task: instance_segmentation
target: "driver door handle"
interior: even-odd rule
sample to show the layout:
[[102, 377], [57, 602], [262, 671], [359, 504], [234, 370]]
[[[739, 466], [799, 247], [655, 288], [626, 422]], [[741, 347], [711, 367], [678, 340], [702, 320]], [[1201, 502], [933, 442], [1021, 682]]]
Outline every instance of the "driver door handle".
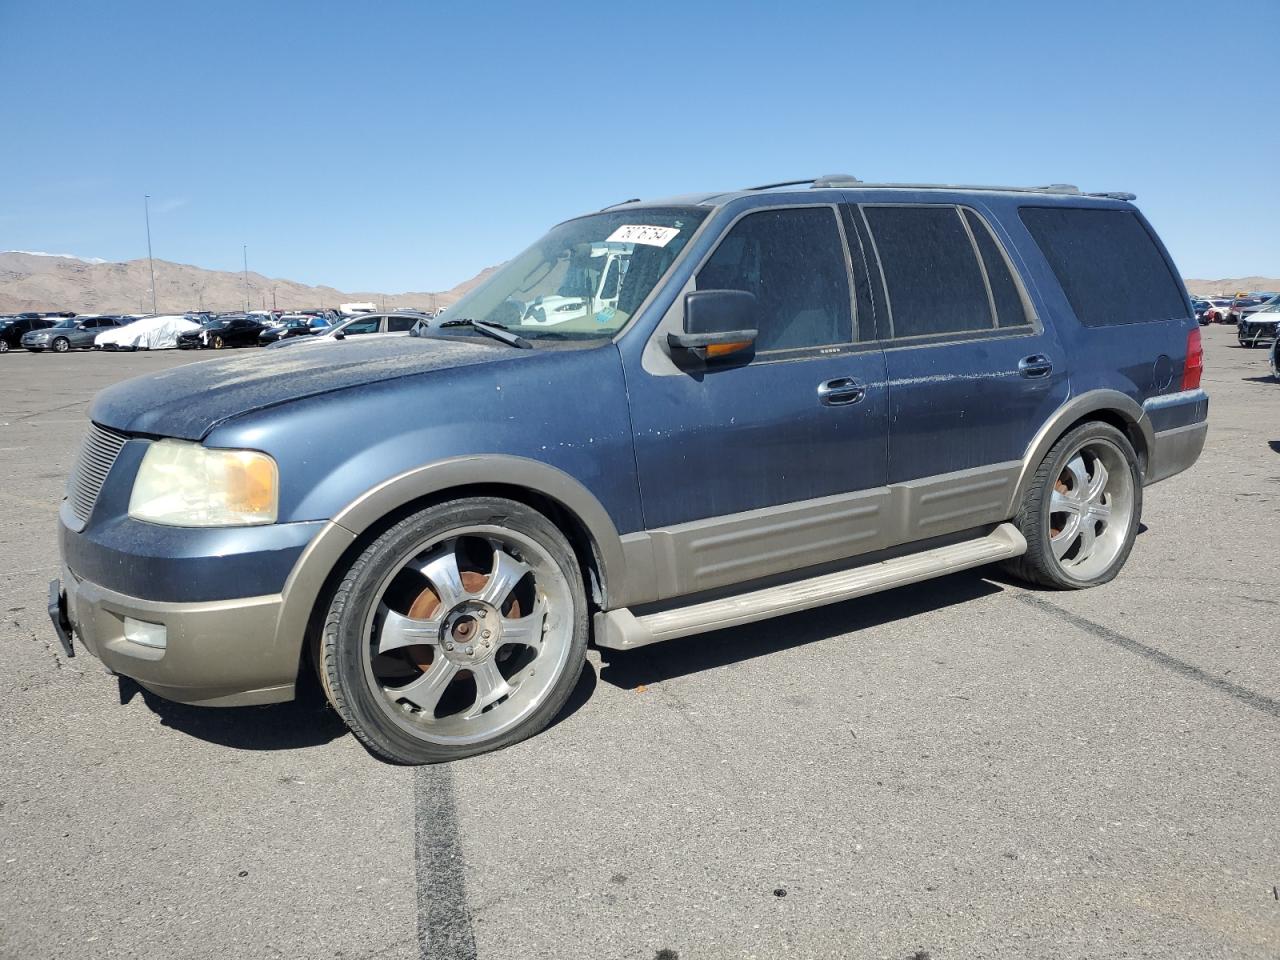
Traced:
[[820, 402], [824, 405], [831, 406], [849, 405], [860, 402], [866, 396], [866, 387], [855, 379], [848, 377], [841, 377], [825, 381], [819, 385], [817, 391]]

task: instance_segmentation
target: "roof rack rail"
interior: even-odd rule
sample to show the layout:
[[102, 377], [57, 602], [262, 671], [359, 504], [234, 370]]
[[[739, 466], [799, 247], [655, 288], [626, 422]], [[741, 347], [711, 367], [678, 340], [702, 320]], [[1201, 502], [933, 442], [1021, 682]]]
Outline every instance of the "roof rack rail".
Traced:
[[846, 186], [862, 183], [857, 177], [847, 174], [830, 174], [817, 177], [777, 182], [744, 188], [744, 192], [753, 192], [791, 186], [811, 185], [815, 189], [837, 186]]
[[860, 189], [879, 189], [950, 190], [1030, 193], [1083, 196], [1130, 201], [1136, 200], [1136, 195], [1128, 192], [1083, 192], [1074, 184], [1058, 183], [1034, 186], [1015, 186], [925, 183], [887, 183], [865, 182], [851, 175], [843, 174], [832, 174], [816, 178], [784, 181], [745, 188], [744, 192], [754, 192], [792, 186], [810, 185], [814, 189], [837, 187], [856, 187]]
[[1086, 193], [1085, 196], [1112, 199], [1123, 201], [1131, 202], [1137, 199], [1136, 194], [1129, 192], [1123, 192], [1117, 191], [1115, 192], [1094, 192]]

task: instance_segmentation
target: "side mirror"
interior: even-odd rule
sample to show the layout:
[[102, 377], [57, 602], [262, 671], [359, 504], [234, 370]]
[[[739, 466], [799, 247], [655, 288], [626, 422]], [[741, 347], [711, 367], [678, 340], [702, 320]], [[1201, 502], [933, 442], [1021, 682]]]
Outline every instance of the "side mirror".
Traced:
[[668, 333], [668, 344], [674, 353], [684, 353], [703, 362], [752, 351], [757, 337], [759, 326], [759, 310], [756, 297], [750, 292], [734, 290], [701, 290], [687, 293], [684, 304], [684, 329], [682, 333]]

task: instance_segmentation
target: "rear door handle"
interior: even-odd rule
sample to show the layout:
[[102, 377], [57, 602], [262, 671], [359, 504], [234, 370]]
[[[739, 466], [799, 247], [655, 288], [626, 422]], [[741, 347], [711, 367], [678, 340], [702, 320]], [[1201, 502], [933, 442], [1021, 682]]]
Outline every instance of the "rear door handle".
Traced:
[[855, 379], [847, 377], [842, 377], [829, 380], [819, 384], [817, 392], [821, 403], [830, 406], [848, 405], [859, 402], [866, 396], [866, 387]]
[[1052, 362], [1046, 355], [1034, 355], [1023, 358], [1018, 364], [1018, 372], [1023, 378], [1035, 379], [1047, 377], [1052, 372], [1053, 366]]

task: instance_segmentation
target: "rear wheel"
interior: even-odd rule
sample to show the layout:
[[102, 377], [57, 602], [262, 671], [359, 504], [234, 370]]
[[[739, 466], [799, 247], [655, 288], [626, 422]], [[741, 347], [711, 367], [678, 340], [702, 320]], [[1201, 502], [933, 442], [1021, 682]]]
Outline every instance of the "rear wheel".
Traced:
[[561, 532], [542, 515], [521, 504], [500, 498], [473, 498], [431, 507], [397, 524], [372, 543], [349, 568], [330, 605], [320, 648], [320, 673], [331, 702], [358, 737], [373, 751], [393, 761], [414, 764], [446, 761], [511, 745], [544, 729], [566, 701], [583, 667], [588, 634], [585, 590], [574, 552]]
[[1032, 583], [1062, 589], [1079, 589], [1099, 585], [1113, 579], [1126, 561], [1135, 540], [1141, 512], [1142, 488], [1136, 454], [1126, 435], [1108, 424], [1091, 421], [1071, 431], [1054, 445], [1035, 474], [1015, 521], [1028, 543], [1027, 553], [1007, 564], [1017, 576]]

